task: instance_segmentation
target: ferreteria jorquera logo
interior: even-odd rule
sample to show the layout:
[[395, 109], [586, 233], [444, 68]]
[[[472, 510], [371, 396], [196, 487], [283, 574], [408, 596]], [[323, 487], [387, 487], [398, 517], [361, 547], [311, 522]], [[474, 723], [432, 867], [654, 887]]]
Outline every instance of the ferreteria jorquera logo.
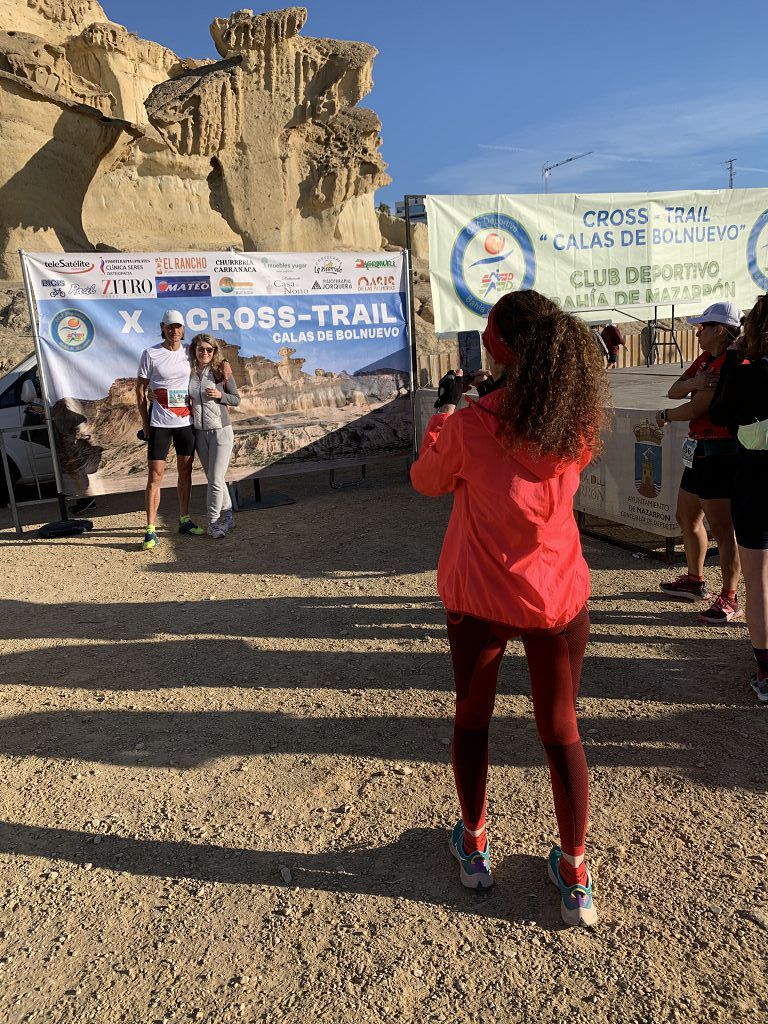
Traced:
[[525, 228], [515, 219], [505, 214], [487, 213], [473, 218], [458, 234], [451, 253], [450, 272], [455, 291], [462, 304], [479, 316], [486, 316], [499, 297], [509, 291], [533, 288], [536, 274], [536, 261], [532, 242]]
[[747, 245], [747, 255], [749, 274], [761, 290], [768, 291], [768, 210], [765, 210], [757, 219], [750, 233]]

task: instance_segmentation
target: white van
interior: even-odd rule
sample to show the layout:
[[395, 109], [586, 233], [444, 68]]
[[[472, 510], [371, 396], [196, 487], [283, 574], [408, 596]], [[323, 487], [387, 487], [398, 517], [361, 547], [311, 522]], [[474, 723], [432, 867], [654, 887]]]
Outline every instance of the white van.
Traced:
[[[36, 480], [45, 484], [55, 481], [48, 434], [45, 430], [26, 431], [22, 428], [46, 423], [40, 412], [41, 391], [36, 355], [32, 354], [0, 379], [0, 428], [19, 427], [18, 431], [2, 429], [12, 481], [16, 485], [34, 485]], [[0, 508], [8, 503], [6, 479], [0, 461]]]

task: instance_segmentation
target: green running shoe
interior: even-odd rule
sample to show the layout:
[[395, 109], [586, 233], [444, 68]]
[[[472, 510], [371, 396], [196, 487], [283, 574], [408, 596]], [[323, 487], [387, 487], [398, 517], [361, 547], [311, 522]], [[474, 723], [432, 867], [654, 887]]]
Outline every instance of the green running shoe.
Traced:
[[159, 540], [154, 529], [148, 528], [145, 533], [142, 548], [144, 550], [152, 550], [159, 544]]
[[202, 536], [205, 534], [205, 530], [194, 523], [189, 516], [179, 517], [179, 534], [183, 534], [197, 536]]
[[568, 886], [562, 878], [559, 868], [562, 857], [562, 850], [556, 845], [551, 851], [548, 860], [548, 874], [551, 881], [558, 889], [561, 897], [561, 915], [564, 922], [570, 926], [593, 927], [597, 924], [597, 912], [593, 904], [592, 895], [592, 879], [590, 874], [587, 870], [587, 886], [578, 885]]
[[490, 868], [489, 845], [487, 840], [485, 850], [467, 854], [464, 849], [464, 823], [461, 819], [454, 828], [449, 841], [449, 849], [460, 865], [460, 882], [466, 887], [477, 891], [487, 889], [493, 886], [494, 881]]

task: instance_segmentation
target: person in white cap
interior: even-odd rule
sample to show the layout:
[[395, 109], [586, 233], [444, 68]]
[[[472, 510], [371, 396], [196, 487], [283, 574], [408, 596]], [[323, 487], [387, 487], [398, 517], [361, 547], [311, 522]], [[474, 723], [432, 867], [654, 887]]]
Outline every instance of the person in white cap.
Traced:
[[[148, 478], [146, 490], [146, 507], [147, 523], [142, 548], [150, 551], [158, 545], [156, 521], [167, 456], [172, 443], [176, 452], [179, 517], [178, 533], [199, 536], [206, 532], [192, 521], [189, 515], [192, 467], [195, 448], [195, 440], [189, 396], [189, 366], [187, 348], [182, 344], [184, 333], [184, 317], [178, 310], [166, 310], [160, 323], [162, 342], [142, 352], [136, 382], [136, 398], [142, 424], [143, 438], [148, 444]], [[149, 391], [152, 401], [148, 403]]]
[[674, 399], [689, 398], [683, 405], [658, 411], [655, 420], [660, 427], [671, 421], [689, 422], [689, 433], [683, 448], [683, 472], [677, 503], [676, 516], [682, 532], [688, 572], [671, 581], [660, 583], [661, 590], [670, 597], [692, 601], [712, 599], [704, 577], [704, 565], [709, 539], [704, 524], [705, 514], [718, 548], [722, 574], [722, 589], [699, 619], [706, 624], [721, 625], [744, 616], [736, 594], [741, 569], [731, 513], [731, 500], [736, 472], [738, 444], [731, 427], [713, 424], [708, 412], [728, 350], [740, 333], [742, 312], [733, 302], [722, 301], [712, 304], [699, 316], [689, 318], [689, 323], [698, 327], [697, 336], [702, 352], [669, 390], [668, 397]]

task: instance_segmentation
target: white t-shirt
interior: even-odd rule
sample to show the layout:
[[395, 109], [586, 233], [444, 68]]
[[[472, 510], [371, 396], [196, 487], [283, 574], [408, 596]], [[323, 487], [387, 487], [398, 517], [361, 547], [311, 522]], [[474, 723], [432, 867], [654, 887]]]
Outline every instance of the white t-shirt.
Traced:
[[151, 407], [150, 426], [169, 428], [177, 428], [191, 425], [192, 421], [188, 393], [189, 389], [190, 367], [188, 356], [188, 346], [182, 345], [175, 351], [167, 349], [162, 343], [145, 350], [142, 354], [137, 376], [149, 381], [149, 386], [155, 396]]

